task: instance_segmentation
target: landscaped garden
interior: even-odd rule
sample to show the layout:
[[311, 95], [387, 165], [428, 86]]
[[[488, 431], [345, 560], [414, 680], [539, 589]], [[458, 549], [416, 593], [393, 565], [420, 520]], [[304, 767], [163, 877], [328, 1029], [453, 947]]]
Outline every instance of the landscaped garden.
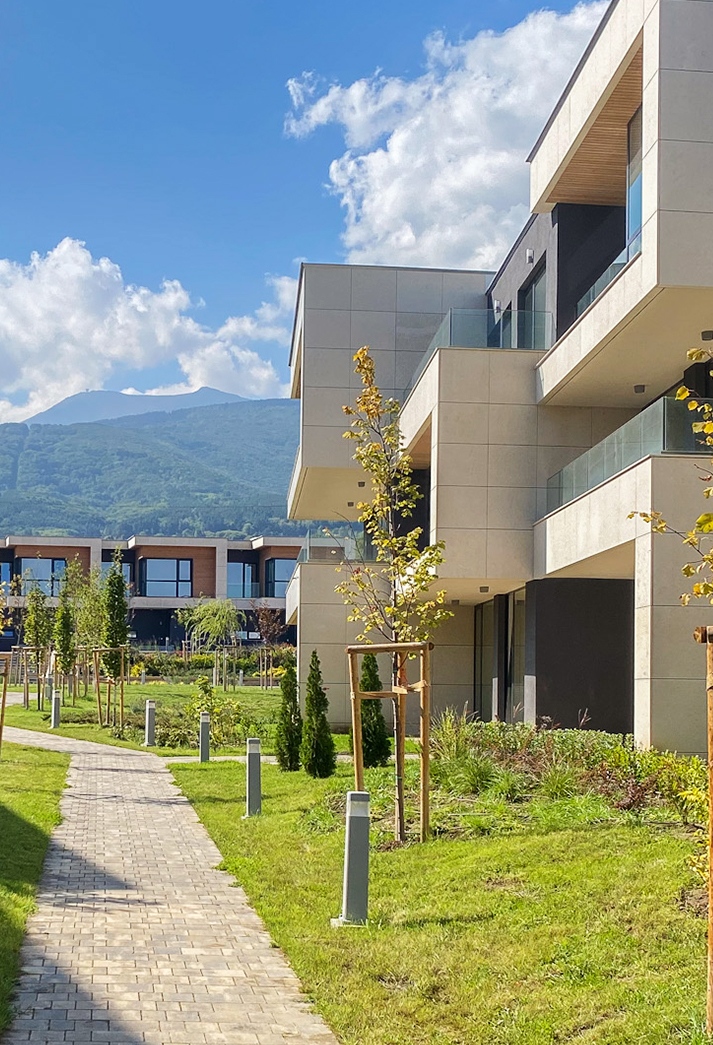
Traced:
[[[705, 993], [705, 913], [699, 821], [705, 806], [705, 769], [699, 760], [637, 751], [628, 740], [590, 731], [556, 731], [494, 723], [470, 723], [450, 715], [435, 728], [433, 741], [432, 842], [393, 844], [393, 768], [366, 770], [373, 824], [369, 927], [332, 930], [329, 920], [340, 912], [346, 791], [353, 787], [352, 767], [342, 765], [325, 781], [263, 767], [263, 816], [242, 821], [246, 771], [239, 763], [172, 767], [176, 779], [222, 851], [226, 868], [233, 873], [289, 958], [308, 993], [343, 1042], [368, 1045], [505, 1045], [701, 1043]], [[407, 822], [410, 838], [416, 839], [418, 766], [407, 765]]]
[[67, 755], [3, 743], [0, 764], [0, 913], [0, 1034], [11, 1019], [10, 995], [18, 972], [20, 948], [27, 919], [34, 906], [34, 897], [51, 831], [59, 821], [59, 802], [64, 785], [69, 759]]

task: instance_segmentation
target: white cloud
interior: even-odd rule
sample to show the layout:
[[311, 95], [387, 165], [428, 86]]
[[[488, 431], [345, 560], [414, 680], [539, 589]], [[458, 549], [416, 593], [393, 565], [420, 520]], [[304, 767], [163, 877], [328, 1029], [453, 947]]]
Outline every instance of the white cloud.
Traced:
[[329, 166], [330, 186], [347, 212], [343, 240], [350, 262], [489, 268], [497, 266], [528, 216], [528, 175], [525, 158], [606, 8], [607, 0], [579, 3], [568, 13], [538, 10], [504, 33], [482, 32], [471, 39], [452, 44], [439, 32], [425, 40], [425, 72], [411, 81], [379, 73], [348, 85], [321, 86], [312, 71], [288, 82], [292, 108], [285, 125], [287, 133], [301, 138], [330, 123], [341, 127], [347, 150]]
[[120, 268], [108, 258], [94, 259], [84, 244], [68, 237], [45, 255], [33, 254], [27, 265], [0, 258], [0, 386], [5, 397], [0, 399], [0, 421], [21, 420], [44, 409], [67, 396], [88, 388], [101, 388], [116, 370], [140, 370], [178, 361], [186, 380], [177, 389], [188, 392], [206, 383], [244, 396], [271, 396], [285, 394], [274, 365], [245, 344], [258, 341], [287, 345], [297, 281], [287, 276], [267, 278], [273, 296], [250, 316], [230, 317], [216, 330], [199, 323], [188, 313], [194, 305], [189, 294], [177, 280], [166, 280], [157, 291], [124, 283]]

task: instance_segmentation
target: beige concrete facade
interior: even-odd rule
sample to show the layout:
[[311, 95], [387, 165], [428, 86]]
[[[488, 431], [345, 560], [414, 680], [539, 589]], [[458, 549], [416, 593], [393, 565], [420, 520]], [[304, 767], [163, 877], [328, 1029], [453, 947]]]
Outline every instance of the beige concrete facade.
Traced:
[[[626, 238], [623, 263], [591, 300], [566, 283], [572, 273], [535, 254], [527, 236], [545, 235], [530, 222], [490, 287], [484, 274], [364, 268], [352, 266], [306, 266], [301, 278], [292, 355], [293, 394], [302, 400], [301, 441], [290, 491], [290, 510], [296, 519], [354, 518], [364, 478], [351, 460], [341, 407], [357, 393], [349, 358], [362, 343], [372, 344], [382, 389], [403, 401], [401, 416], [405, 447], [428, 484], [429, 539], [445, 541], [445, 559], [439, 579], [456, 616], [439, 634], [433, 670], [438, 706], [458, 706], [485, 684], [474, 677], [474, 660], [498, 660], [492, 622], [477, 624], [483, 607], [548, 582], [573, 581], [624, 582], [615, 598], [626, 601], [634, 624], [629, 678], [633, 729], [638, 743], [692, 752], [705, 749], [704, 652], [691, 641], [694, 626], [713, 622], [710, 605], [680, 606], [685, 552], [677, 538], [656, 536], [634, 512], [662, 511], [672, 524], [687, 531], [705, 507], [694, 456], [669, 439], [668, 420], [656, 420], [632, 458], [630, 435], [622, 434], [618, 467], [601, 443], [682, 381], [687, 351], [713, 323], [713, 192], [711, 188], [713, 57], [713, 4], [708, 0], [614, 0], [530, 156], [532, 214], [590, 230], [618, 209], [627, 236], [630, 123], [641, 109], [641, 228], [635, 249]], [[478, 348], [428, 343], [450, 307], [492, 310], [492, 330], [501, 331], [504, 313], [520, 324], [516, 311], [526, 308], [538, 271], [553, 271], [569, 312], [555, 315], [556, 338], [550, 349], [492, 347], [488, 336]], [[290, 590], [292, 618], [298, 622], [302, 662], [310, 649], [326, 650], [335, 721], [348, 717], [344, 646], [351, 636], [330, 575], [307, 580], [312, 564], [303, 564]], [[527, 720], [541, 714], [537, 686], [525, 669], [510, 686]], [[570, 463], [580, 478], [553, 508], [548, 485]], [[536, 636], [530, 625], [515, 654], [531, 658]], [[493, 713], [498, 711], [497, 672], [511, 669], [493, 666]], [[507, 281], [527, 253], [532, 270]], [[593, 287], [622, 246], [618, 246], [588, 283]], [[572, 246], [563, 239], [563, 258], [572, 260]], [[600, 243], [584, 239], [581, 254]], [[593, 460], [591, 481], [580, 479]]]

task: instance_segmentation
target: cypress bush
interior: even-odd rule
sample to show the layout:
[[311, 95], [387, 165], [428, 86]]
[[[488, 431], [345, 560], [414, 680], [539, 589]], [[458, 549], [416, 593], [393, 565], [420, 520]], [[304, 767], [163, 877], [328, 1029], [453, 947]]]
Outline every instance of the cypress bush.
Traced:
[[336, 770], [336, 756], [333, 739], [327, 718], [328, 702], [323, 686], [319, 659], [316, 650], [312, 652], [308, 677], [305, 705], [305, 715], [300, 752], [302, 763], [308, 775], [319, 778], [330, 777]]
[[[391, 743], [382, 711], [381, 699], [362, 700], [361, 707], [363, 761], [365, 768], [382, 767], [388, 765], [391, 752]], [[375, 654], [367, 654], [363, 657], [360, 687], [363, 692], [377, 692], [383, 689], [378, 670], [377, 660]]]
[[297, 771], [300, 767], [300, 749], [302, 738], [303, 727], [298, 698], [296, 674], [294, 665], [290, 662], [286, 667], [280, 683], [282, 698], [276, 732], [276, 752], [278, 764], [283, 771]]

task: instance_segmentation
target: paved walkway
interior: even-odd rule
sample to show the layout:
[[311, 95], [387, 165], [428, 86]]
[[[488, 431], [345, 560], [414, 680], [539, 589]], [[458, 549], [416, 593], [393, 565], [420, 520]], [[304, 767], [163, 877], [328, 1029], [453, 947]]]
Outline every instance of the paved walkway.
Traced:
[[214, 869], [222, 858], [160, 758], [150, 754], [7, 727], [5, 740], [67, 752], [72, 756], [67, 789], [62, 800], [63, 823], [53, 832], [38, 895], [38, 911], [30, 920], [22, 957], [22, 973], [16, 1000], [18, 1014], [1, 1045], [102, 1042], [111, 1045], [219, 1045], [337, 1045], [334, 1036], [301, 995], [299, 982], [230, 875]]

